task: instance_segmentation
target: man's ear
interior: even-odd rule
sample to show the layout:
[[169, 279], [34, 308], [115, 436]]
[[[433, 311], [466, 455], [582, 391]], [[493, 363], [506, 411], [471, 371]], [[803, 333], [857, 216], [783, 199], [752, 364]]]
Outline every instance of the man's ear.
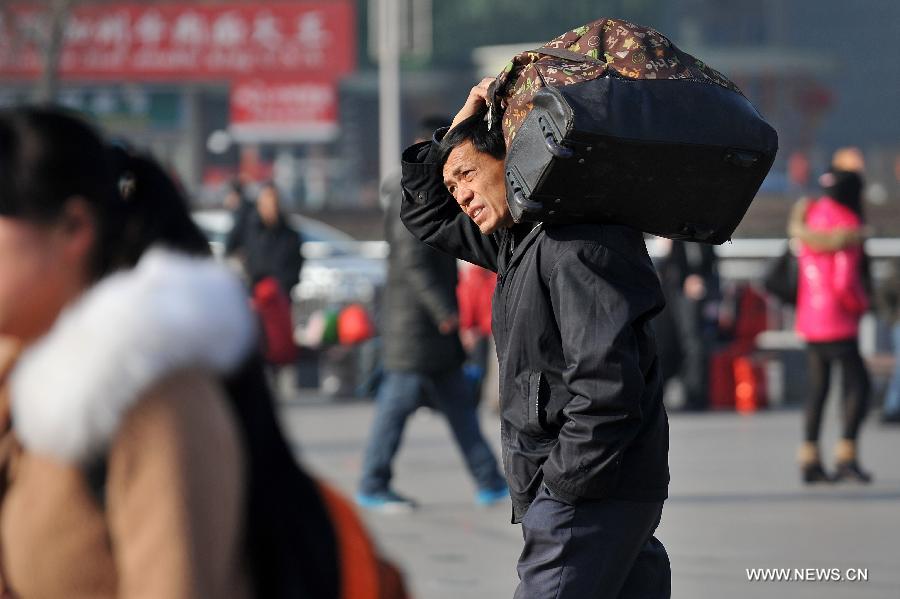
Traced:
[[64, 254], [64, 258], [71, 264], [85, 263], [94, 249], [98, 235], [96, 219], [92, 207], [82, 196], [74, 196], [66, 201], [60, 218], [58, 222], [58, 231]]

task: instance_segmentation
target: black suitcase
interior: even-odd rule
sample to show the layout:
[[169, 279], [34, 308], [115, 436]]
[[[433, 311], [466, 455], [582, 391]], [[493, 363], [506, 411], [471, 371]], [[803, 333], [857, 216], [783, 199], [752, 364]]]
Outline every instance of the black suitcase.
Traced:
[[514, 221], [538, 221], [558, 223], [603, 222], [622, 224], [668, 238], [719, 244], [729, 239], [742, 219], [773, 162], [777, 149], [777, 134], [744, 96], [718, 85], [675, 79], [626, 79], [611, 73], [597, 79], [560, 87], [542, 87], [534, 96], [532, 109], [511, 141], [506, 158], [507, 197]]

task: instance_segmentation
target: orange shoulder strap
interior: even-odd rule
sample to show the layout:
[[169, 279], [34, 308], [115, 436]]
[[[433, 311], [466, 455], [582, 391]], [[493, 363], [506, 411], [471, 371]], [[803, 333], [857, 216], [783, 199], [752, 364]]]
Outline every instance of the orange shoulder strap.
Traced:
[[321, 481], [318, 482], [321, 494], [331, 518], [334, 529], [340, 562], [340, 599], [408, 599], [402, 576], [394, 566], [381, 558], [353, 506], [339, 493]]

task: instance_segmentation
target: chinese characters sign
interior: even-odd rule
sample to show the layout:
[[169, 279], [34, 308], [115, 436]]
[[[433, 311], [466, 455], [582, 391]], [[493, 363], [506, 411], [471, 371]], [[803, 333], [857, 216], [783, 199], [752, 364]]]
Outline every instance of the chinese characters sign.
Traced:
[[[61, 64], [62, 76], [67, 79], [100, 80], [227, 80], [248, 76], [288, 80], [310, 78], [336, 80], [355, 68], [356, 42], [354, 8], [349, 0], [311, 2], [239, 3], [189, 6], [176, 4], [116, 4], [76, 6], [66, 27]], [[35, 40], [46, 25], [42, 12], [25, 4], [5, 13], [14, 20], [13, 29], [19, 33], [18, 40], [0, 39], [0, 75], [27, 78], [35, 77], [41, 70], [41, 57]]]
[[257, 79], [236, 82], [232, 87], [230, 100], [231, 124], [230, 131], [235, 139], [242, 142], [302, 140], [311, 141], [328, 141], [337, 134], [337, 88], [331, 81], [311, 82], [273, 82]]

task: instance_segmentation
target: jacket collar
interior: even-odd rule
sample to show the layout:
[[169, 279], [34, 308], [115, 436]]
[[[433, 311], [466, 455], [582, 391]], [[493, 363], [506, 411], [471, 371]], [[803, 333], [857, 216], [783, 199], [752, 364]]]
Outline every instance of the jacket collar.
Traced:
[[543, 229], [543, 222], [538, 222], [532, 226], [530, 230], [525, 226], [518, 224], [507, 230], [502, 240], [498, 269], [501, 274], [505, 275], [508, 270], [517, 263], [539, 235]]
[[10, 378], [13, 426], [26, 449], [68, 462], [85, 463], [105, 452], [127, 410], [155, 383], [178, 370], [197, 368], [225, 374], [236, 368], [255, 347], [256, 327], [240, 280], [211, 258], [197, 258], [156, 247], [148, 251], [134, 269], [110, 275], [92, 287], [62, 313], [51, 330], [23, 353]]

